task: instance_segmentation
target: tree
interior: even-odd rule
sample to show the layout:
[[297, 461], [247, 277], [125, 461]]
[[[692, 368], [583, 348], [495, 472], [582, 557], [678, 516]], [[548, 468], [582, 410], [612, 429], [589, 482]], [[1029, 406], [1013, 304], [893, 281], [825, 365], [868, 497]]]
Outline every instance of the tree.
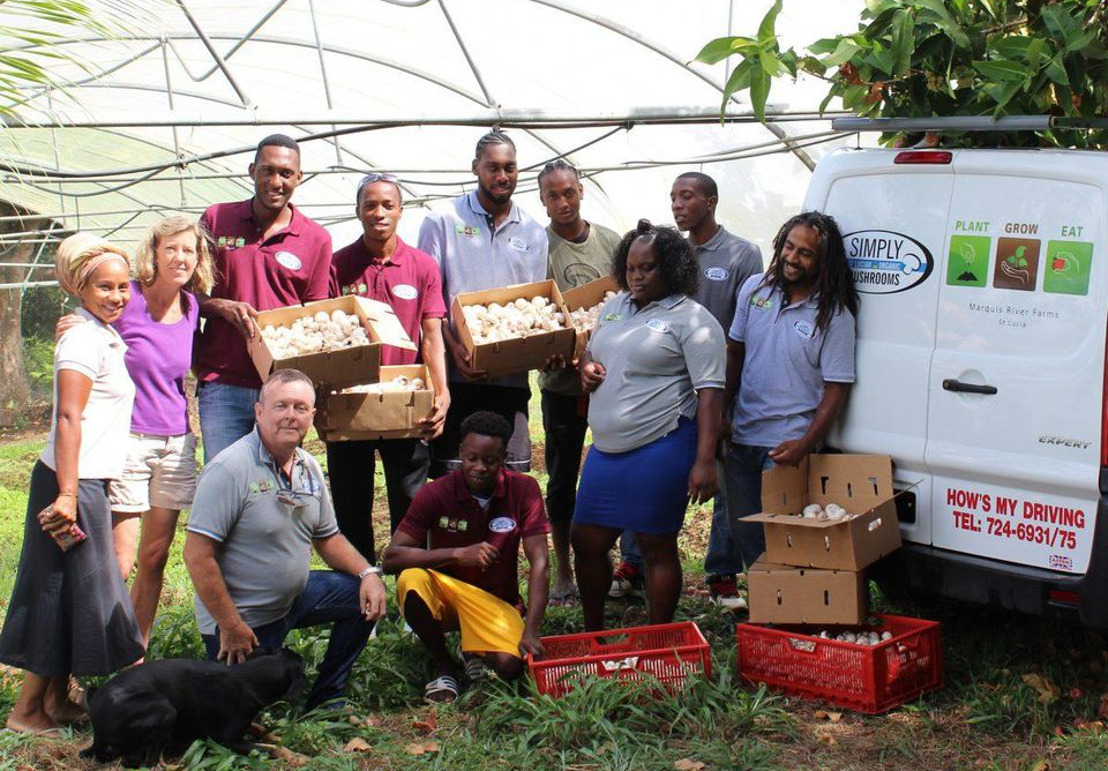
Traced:
[[[837, 96], [846, 110], [868, 117], [995, 116], [1026, 114], [1081, 118], [1108, 117], [1108, 0], [867, 0], [857, 32], [818, 40], [801, 50], [780, 50], [774, 28], [783, 0], [776, 0], [754, 37], [723, 37], [708, 42], [696, 58], [711, 65], [734, 55], [740, 59], [725, 87], [724, 105], [733, 93], [748, 91], [756, 115], [762, 120], [774, 77], [806, 73], [825, 80], [830, 86], [820, 112]], [[1108, 149], [1108, 131], [1057, 130], [1037, 134], [972, 134], [944, 139], [954, 144], [1050, 145]], [[903, 138], [894, 135], [882, 138], [887, 144]]]
[[[27, 86], [45, 86], [58, 89], [64, 94], [65, 85], [54, 76], [50, 65], [70, 59], [51, 47], [77, 30], [110, 38], [139, 8], [126, 0], [108, 0], [96, 11], [80, 0], [0, 0], [0, 15], [3, 19], [3, 35], [9, 45], [0, 51], [0, 118], [13, 116], [25, 101]], [[21, 325], [22, 292], [20, 288], [0, 289], [0, 398], [0, 415], [20, 414], [28, 404], [31, 392], [24, 364]], [[0, 201], [0, 217], [18, 217], [22, 219], [0, 219], [0, 235], [46, 229], [47, 222], [5, 201]], [[26, 262], [35, 249], [27, 237], [5, 244], [0, 261], [7, 263]], [[0, 284], [20, 283], [27, 273], [24, 268], [0, 267]], [[7, 130], [0, 120], [0, 131]]]

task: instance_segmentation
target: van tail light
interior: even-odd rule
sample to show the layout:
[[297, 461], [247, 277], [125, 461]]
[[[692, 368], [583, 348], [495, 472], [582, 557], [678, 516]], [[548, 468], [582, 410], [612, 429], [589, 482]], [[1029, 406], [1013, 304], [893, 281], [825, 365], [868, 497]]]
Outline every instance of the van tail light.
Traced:
[[1106, 345], [1104, 379], [1102, 395], [1102, 426], [1101, 449], [1101, 467], [1108, 467], [1108, 345]]
[[954, 154], [950, 151], [922, 150], [910, 150], [897, 153], [894, 159], [894, 164], [950, 164]]
[[1054, 589], [1048, 591], [1048, 599], [1050, 603], [1055, 604], [1075, 607], [1080, 606], [1082, 598], [1080, 594], [1076, 592], [1065, 590]]

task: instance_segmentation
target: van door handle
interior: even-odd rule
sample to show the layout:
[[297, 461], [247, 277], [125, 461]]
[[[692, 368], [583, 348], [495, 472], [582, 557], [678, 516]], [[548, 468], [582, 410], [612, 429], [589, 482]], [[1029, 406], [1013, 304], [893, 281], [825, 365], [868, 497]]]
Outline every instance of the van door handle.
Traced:
[[956, 379], [943, 379], [942, 386], [944, 390], [955, 392], [983, 394], [984, 395], [994, 395], [998, 393], [998, 389], [995, 386], [964, 383]]

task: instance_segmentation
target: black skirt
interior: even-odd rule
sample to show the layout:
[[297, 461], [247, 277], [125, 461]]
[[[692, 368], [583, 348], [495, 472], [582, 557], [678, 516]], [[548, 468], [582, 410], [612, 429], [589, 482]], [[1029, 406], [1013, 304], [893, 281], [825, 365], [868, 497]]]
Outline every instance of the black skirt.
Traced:
[[21, 556], [15, 584], [0, 637], [0, 662], [42, 676], [74, 674], [88, 676], [105, 675], [137, 661], [144, 651], [128, 592], [119, 571], [114, 553], [111, 515], [105, 480], [79, 480], [77, 524], [89, 537], [65, 553], [41, 527], [36, 515], [57, 498], [58, 486], [55, 472], [39, 460], [33, 469]]

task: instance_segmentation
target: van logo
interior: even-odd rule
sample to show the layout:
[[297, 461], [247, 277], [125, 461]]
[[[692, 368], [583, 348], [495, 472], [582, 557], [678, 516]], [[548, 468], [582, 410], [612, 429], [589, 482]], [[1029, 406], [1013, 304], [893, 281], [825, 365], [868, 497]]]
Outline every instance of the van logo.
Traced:
[[934, 260], [929, 250], [918, 240], [908, 235], [886, 230], [862, 230], [844, 235], [844, 245], [857, 292], [873, 294], [889, 294], [908, 290], [924, 282], [930, 275], [934, 267]]

